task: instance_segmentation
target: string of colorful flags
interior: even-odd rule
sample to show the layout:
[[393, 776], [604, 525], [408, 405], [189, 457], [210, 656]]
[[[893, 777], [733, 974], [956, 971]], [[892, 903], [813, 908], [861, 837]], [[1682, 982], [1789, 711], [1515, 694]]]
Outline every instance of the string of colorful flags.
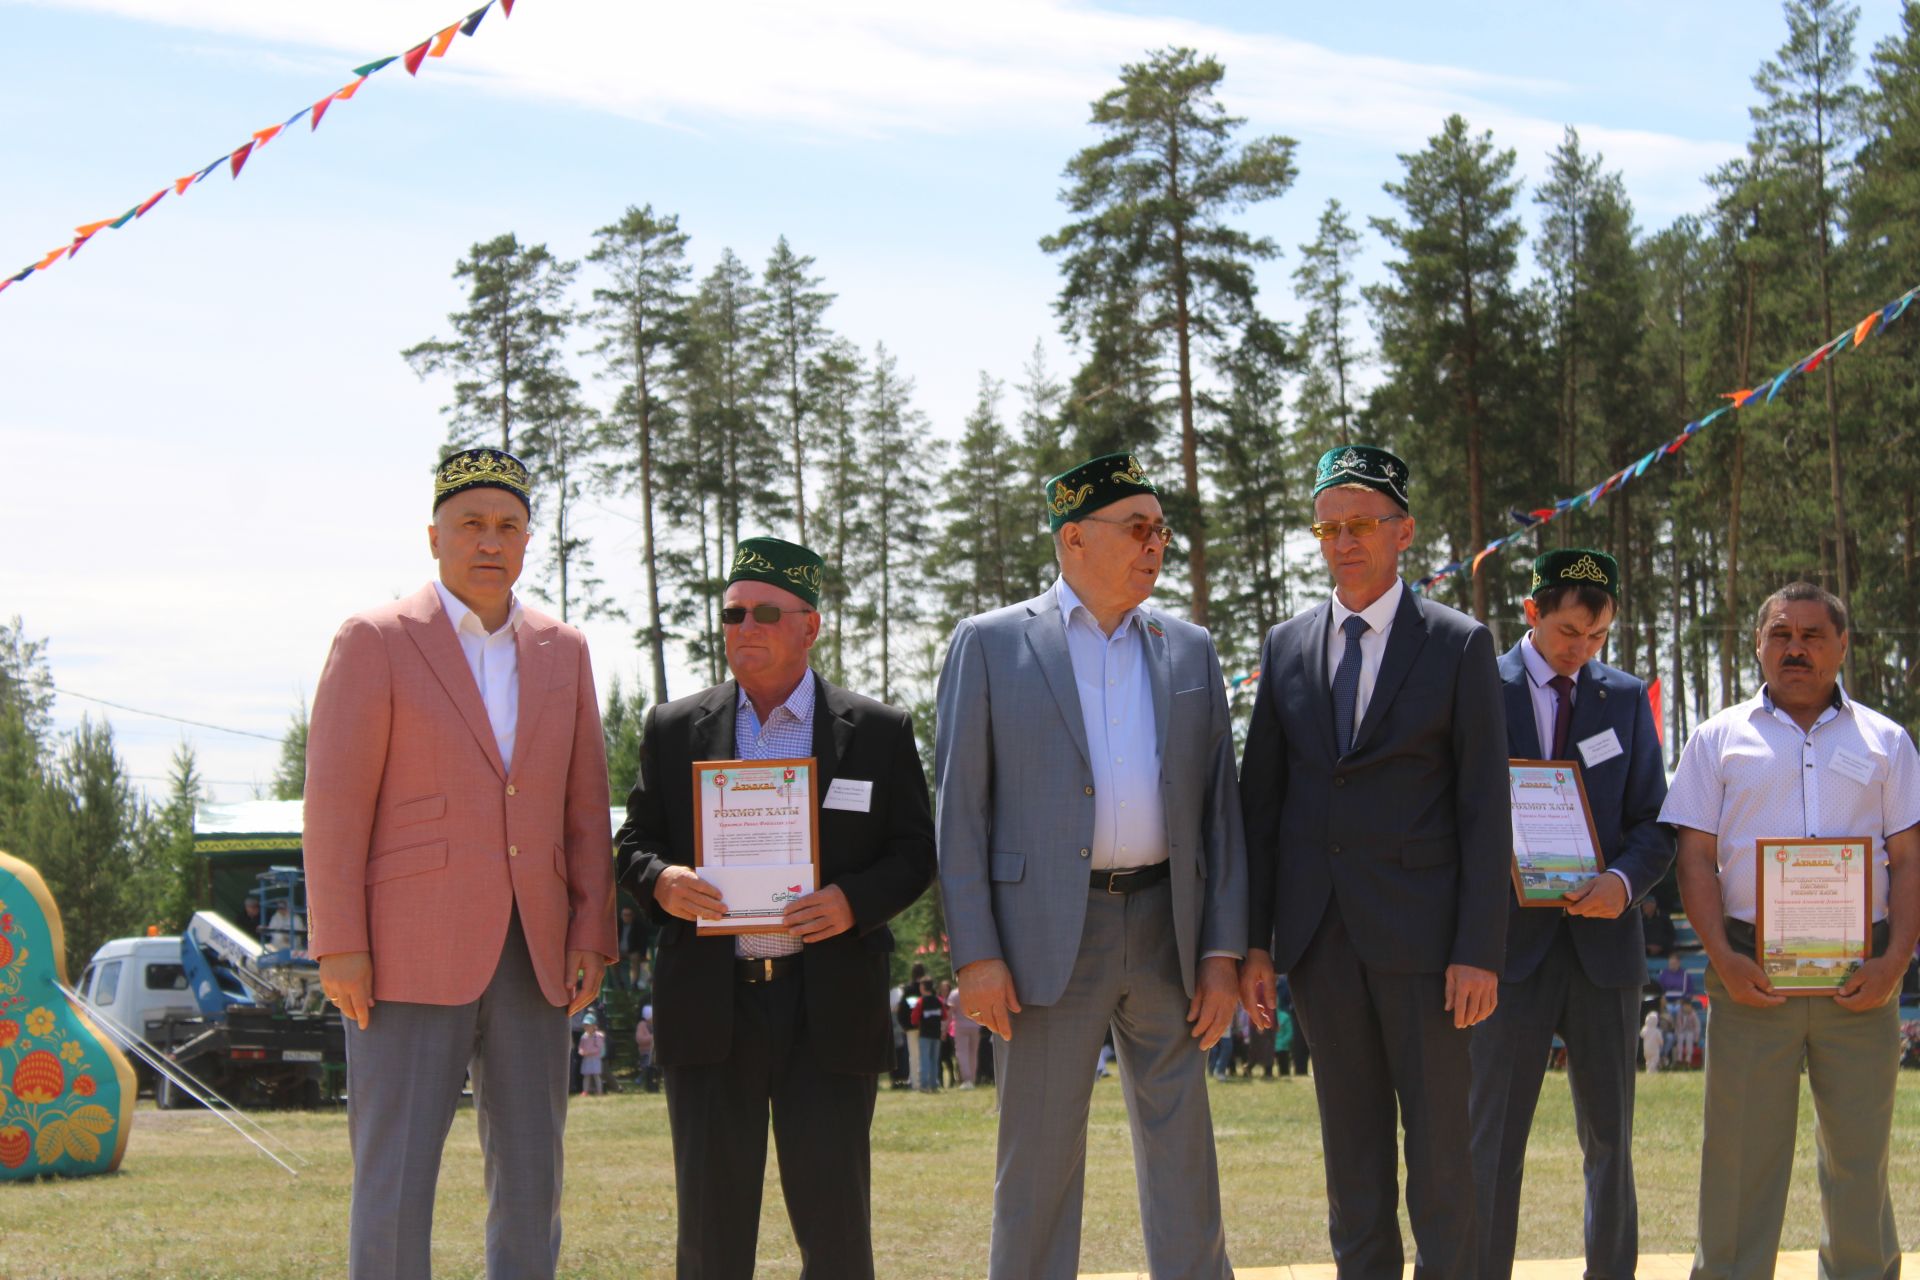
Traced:
[[509, 18], [516, 0], [488, 0], [484, 5], [400, 54], [376, 58], [354, 68], [352, 82], [291, 114], [285, 121], [252, 132], [249, 140], [222, 154], [202, 168], [174, 180], [115, 217], [89, 222], [76, 227], [73, 241], [52, 250], [27, 267], [0, 279], [0, 292], [79, 253], [93, 236], [104, 230], [119, 230], [144, 217], [171, 194], [177, 200], [224, 165], [236, 180], [251, 156], [304, 118], [309, 119], [309, 132], [316, 131], [332, 103], [351, 100], [370, 76], [398, 61], [411, 76], [417, 76], [426, 59], [444, 57], [457, 36], [473, 36], [496, 3]]
[[[1485, 558], [1561, 516], [1591, 506], [1645, 474], [1656, 463], [1675, 455], [1699, 432], [1726, 415], [1752, 406], [1770, 404], [1788, 382], [1821, 366], [1827, 360], [1864, 344], [1874, 333], [1896, 322], [1920, 294], [1919, 285], [1879, 308], [1778, 373], [1748, 388], [1721, 394], [1728, 403], [1691, 422], [1673, 437], [1583, 492], [1531, 510], [1512, 509], [1509, 516], [1521, 527], [1488, 543], [1468, 561], [1455, 560], [1437, 568], [1414, 584], [1413, 590], [1425, 592], [1463, 569], [1475, 576]], [[1229, 696], [1259, 677], [1259, 669], [1227, 679]]]
[[1678, 453], [1696, 434], [1722, 417], [1756, 404], [1770, 404], [1788, 382], [1821, 366], [1827, 360], [1864, 344], [1875, 332], [1895, 322], [1920, 293], [1918, 285], [1830, 339], [1788, 367], [1749, 388], [1721, 394], [1728, 403], [1687, 424], [1680, 433], [1582, 493], [1530, 511], [1515, 509], [1508, 514], [1522, 527], [1488, 543], [1468, 562], [1455, 560], [1429, 573], [1414, 586], [1415, 591], [1426, 591], [1464, 568], [1473, 577], [1486, 557], [1565, 514], [1591, 506], [1645, 474], [1652, 465]]

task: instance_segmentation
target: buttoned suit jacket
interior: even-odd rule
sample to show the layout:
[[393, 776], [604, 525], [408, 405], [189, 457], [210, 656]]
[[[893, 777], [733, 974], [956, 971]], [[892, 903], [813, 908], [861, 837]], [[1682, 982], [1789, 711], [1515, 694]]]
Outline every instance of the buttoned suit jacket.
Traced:
[[1505, 722], [1492, 640], [1485, 626], [1408, 588], [1401, 594], [1371, 695], [1349, 751], [1336, 752], [1327, 641], [1333, 611], [1328, 601], [1272, 628], [1263, 645], [1259, 681], [1242, 767], [1251, 897], [1250, 946], [1270, 949], [1276, 970], [1287, 972], [1305, 951], [1334, 900], [1359, 956], [1369, 967], [1396, 973], [1437, 973], [1454, 963], [1501, 971], [1510, 883], [1511, 834]]
[[[1094, 826], [1094, 778], [1084, 722], [1057, 593], [1051, 590], [1034, 599], [965, 620], [955, 630], [938, 683], [935, 757], [941, 892], [954, 967], [985, 959], [1006, 961], [1021, 1005], [1051, 1005], [1060, 999], [1073, 967], [1085, 918]], [[1184, 986], [1193, 993], [1198, 958], [1208, 952], [1243, 953], [1247, 920], [1246, 873], [1231, 729], [1223, 675], [1207, 631], [1148, 606], [1145, 662], [1155, 712], [1174, 922]]]
[[543, 995], [556, 1006], [567, 1002], [566, 952], [576, 950], [617, 957], [604, 742], [586, 641], [580, 632], [539, 611], [523, 608], [515, 639], [519, 692], [512, 769], [505, 767], [481, 694], [436, 588], [430, 583], [409, 597], [350, 617], [337, 632], [316, 691], [309, 724], [303, 843], [312, 954], [372, 952], [375, 999], [451, 1006], [476, 1000], [492, 976], [516, 909]]
[[[810, 672], [816, 683], [812, 752], [816, 762], [816, 806], [824, 802], [835, 778], [873, 783], [867, 809], [819, 808], [820, 886], [838, 886], [855, 916], [853, 929], [802, 949], [807, 1038], [820, 1065], [837, 1072], [875, 1074], [892, 1069], [892, 1029], [887, 994], [894, 941], [888, 922], [925, 892], [934, 876], [933, 825], [925, 776], [908, 713], [843, 689]], [[694, 865], [692, 766], [697, 761], [734, 759], [739, 685], [732, 680], [650, 709], [643, 723], [639, 767], [617, 842], [619, 879], [660, 924], [654, 974], [655, 1064], [666, 1068], [724, 1062], [733, 1046], [734, 935], [699, 936], [692, 922], [667, 914], [654, 897], [655, 883], [668, 865]]]
[[[1603, 859], [1626, 876], [1634, 900], [1615, 920], [1572, 916], [1544, 909], [1522, 909], [1509, 893], [1505, 981], [1520, 982], [1531, 976], [1549, 951], [1563, 917], [1583, 970], [1591, 981], [1602, 987], [1639, 987], [1648, 980], [1640, 901], [1667, 873], [1676, 857], [1673, 833], [1657, 821], [1667, 790], [1662, 754], [1644, 682], [1593, 659], [1578, 672], [1568, 739], [1568, 757], [1578, 760], [1577, 744], [1613, 729], [1622, 753], [1581, 771]], [[1541, 744], [1531, 697], [1531, 683], [1520, 643], [1499, 659], [1509, 748], [1517, 758], [1545, 759], [1549, 745]]]

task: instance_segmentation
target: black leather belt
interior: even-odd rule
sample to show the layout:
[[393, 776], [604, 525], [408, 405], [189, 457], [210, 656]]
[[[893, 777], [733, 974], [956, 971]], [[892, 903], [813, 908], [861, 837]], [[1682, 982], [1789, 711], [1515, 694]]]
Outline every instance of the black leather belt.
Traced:
[[1102, 871], [1096, 870], [1091, 873], [1090, 886], [1093, 891], [1124, 895], [1145, 889], [1166, 880], [1169, 874], [1169, 861], [1162, 861], [1141, 867]]
[[736, 980], [745, 983], [762, 983], [800, 974], [802, 957], [799, 953], [777, 957], [737, 957], [735, 963]]

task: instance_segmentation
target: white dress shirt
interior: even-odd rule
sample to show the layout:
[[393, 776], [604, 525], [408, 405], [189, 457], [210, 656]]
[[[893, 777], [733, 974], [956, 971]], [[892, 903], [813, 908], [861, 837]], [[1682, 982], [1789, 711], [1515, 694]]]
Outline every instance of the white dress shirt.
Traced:
[[[1386, 647], [1389, 632], [1405, 588], [1402, 579], [1396, 578], [1393, 584], [1381, 597], [1358, 613], [1370, 628], [1359, 638], [1361, 666], [1354, 710], [1354, 724], [1356, 732], [1365, 717]], [[1330, 687], [1345, 653], [1347, 638], [1343, 630], [1345, 620], [1356, 613], [1343, 605], [1336, 594], [1331, 602], [1332, 616], [1327, 641], [1327, 672]]]
[[[1532, 633], [1530, 629], [1521, 642], [1522, 660], [1529, 679], [1529, 690], [1542, 759], [1551, 755], [1554, 739], [1554, 726], [1557, 710], [1557, 695], [1549, 682], [1558, 674], [1534, 644]], [[1634, 895], [1632, 881], [1621, 871], [1610, 866], [1607, 871], [1616, 876], [1626, 885], [1630, 902]], [[1570, 706], [1578, 700], [1578, 679], [1576, 675], [1569, 697]]]
[[477, 615], [436, 579], [434, 584], [482, 698], [503, 764], [511, 775], [519, 698], [516, 634], [522, 623], [522, 607], [514, 597], [507, 621], [499, 630], [489, 633]]
[[1765, 686], [1758, 696], [1723, 710], [1700, 725], [1686, 745], [1658, 820], [1715, 835], [1722, 906], [1729, 917], [1753, 923], [1756, 841], [1765, 838], [1841, 838], [1865, 836], [1873, 839], [1873, 920], [1886, 917], [1888, 877], [1885, 838], [1920, 823], [1920, 756], [1903, 726], [1839, 693], [1810, 730], [1802, 730], [1790, 715], [1774, 706]]
[[1110, 636], [1102, 632], [1092, 613], [1062, 577], [1056, 586], [1082, 713], [1094, 780], [1095, 823], [1090, 858], [1094, 871], [1143, 866], [1164, 861], [1168, 856], [1157, 727], [1146, 649], [1147, 616], [1139, 606], [1126, 611]]

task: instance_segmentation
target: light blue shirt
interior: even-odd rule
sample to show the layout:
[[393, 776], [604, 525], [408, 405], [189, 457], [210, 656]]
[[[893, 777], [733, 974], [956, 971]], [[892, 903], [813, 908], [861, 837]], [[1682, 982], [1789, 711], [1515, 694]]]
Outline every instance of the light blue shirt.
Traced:
[[[1532, 630], [1521, 641], [1522, 658], [1529, 681], [1529, 690], [1540, 748], [1543, 758], [1551, 753], [1554, 740], [1554, 725], [1557, 709], [1557, 696], [1549, 683], [1557, 673], [1534, 644]], [[1634, 895], [1632, 881], [1617, 869], [1609, 867], [1608, 871], [1618, 877], [1627, 888], [1630, 901]], [[1574, 688], [1568, 692], [1570, 705], [1578, 701], [1578, 679], [1576, 675]], [[1570, 740], [1568, 745], [1571, 750], [1574, 745]]]
[[[735, 733], [737, 758], [744, 760], [793, 759], [810, 757], [813, 753], [813, 719], [816, 700], [816, 679], [809, 668], [785, 701], [771, 712], [763, 726], [744, 688], [740, 689], [736, 708]], [[762, 958], [796, 954], [804, 948], [800, 940], [785, 934], [736, 934], [735, 955]]]
[[1103, 633], [1091, 612], [1062, 577], [1056, 587], [1078, 693], [1094, 779], [1095, 820], [1090, 859], [1094, 871], [1143, 866], [1165, 861], [1168, 855], [1157, 728], [1146, 646], [1147, 614], [1138, 606], [1124, 614], [1111, 635]]

